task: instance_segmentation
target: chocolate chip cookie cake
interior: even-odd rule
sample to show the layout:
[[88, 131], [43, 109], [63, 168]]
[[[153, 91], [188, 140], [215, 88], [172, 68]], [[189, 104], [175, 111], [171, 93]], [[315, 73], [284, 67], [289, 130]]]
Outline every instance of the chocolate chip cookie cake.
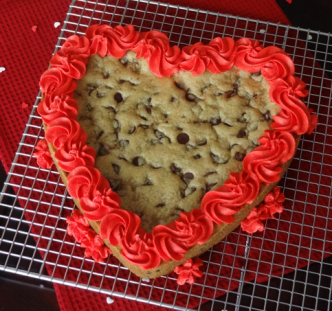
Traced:
[[105, 243], [119, 260], [138, 276], [152, 278], [168, 273], [187, 260], [200, 254], [217, 243], [240, 224], [255, 206], [259, 204], [278, 182], [289, 165], [301, 135], [312, 132], [318, 120], [299, 98], [307, 95], [304, 82], [294, 76], [294, 64], [288, 55], [277, 47], [263, 47], [256, 41], [245, 38], [235, 41], [231, 38], [215, 38], [205, 45], [200, 43], [184, 47], [171, 46], [167, 36], [157, 31], [138, 33], [132, 25], [111, 27], [104, 25], [94, 25], [88, 28], [85, 36], [70, 36], [51, 60], [51, 67], [42, 75], [40, 84], [43, 92], [43, 100], [37, 109], [43, 120], [49, 149], [62, 178], [84, 219], [96, 232], [99, 243], [94, 249], [102, 258], [101, 243]]

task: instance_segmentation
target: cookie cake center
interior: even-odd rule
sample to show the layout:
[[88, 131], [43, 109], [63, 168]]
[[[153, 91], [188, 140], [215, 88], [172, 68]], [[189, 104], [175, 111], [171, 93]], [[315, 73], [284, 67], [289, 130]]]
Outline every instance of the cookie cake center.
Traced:
[[110, 56], [101, 57], [97, 55], [90, 56], [85, 76], [78, 83], [75, 95], [79, 108], [78, 122], [88, 135], [87, 144], [95, 149], [97, 153], [95, 166], [110, 183], [112, 188], [121, 198], [121, 208], [132, 211], [141, 217], [141, 226], [150, 233], [157, 224], [167, 224], [178, 218], [181, 212], [200, 208], [200, 203], [205, 193], [222, 185], [231, 172], [242, 172], [242, 158], [259, 144], [258, 140], [270, 126], [272, 121], [271, 117], [279, 113], [280, 108], [270, 101], [268, 84], [260, 72], [251, 74], [234, 67], [225, 73], [215, 74], [208, 72], [194, 77], [191, 72], [179, 72], [170, 78], [159, 78], [151, 72], [145, 59], [135, 59], [136, 53], [127, 51], [126, 56], [120, 60]]

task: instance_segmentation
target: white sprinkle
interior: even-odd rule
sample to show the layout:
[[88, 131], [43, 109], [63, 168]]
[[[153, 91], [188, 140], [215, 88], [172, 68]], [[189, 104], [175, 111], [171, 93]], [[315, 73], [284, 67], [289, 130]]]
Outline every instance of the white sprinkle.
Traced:
[[260, 29], [259, 31], [260, 33], [264, 33], [267, 32], [263, 29]]
[[307, 39], [308, 40], [312, 40], [312, 36], [308, 34]]
[[150, 279], [148, 278], [142, 278], [142, 281], [145, 282], [150, 282]]
[[42, 284], [39, 285], [40, 288], [44, 288], [44, 285]]
[[61, 23], [59, 22], [55, 22], [54, 25], [55, 28], [58, 28], [59, 27]]
[[4, 72], [6, 69], [5, 67], [0, 67], [0, 73]]
[[108, 297], [107, 297], [106, 301], [109, 305], [110, 304], [114, 303], [114, 300], [112, 298]]

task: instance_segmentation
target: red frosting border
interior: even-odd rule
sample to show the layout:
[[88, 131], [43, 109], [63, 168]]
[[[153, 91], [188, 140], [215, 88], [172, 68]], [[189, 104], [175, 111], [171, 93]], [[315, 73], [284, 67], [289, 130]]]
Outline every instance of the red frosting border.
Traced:
[[[37, 110], [48, 127], [45, 139], [57, 148], [55, 155], [60, 167], [69, 173], [68, 180], [68, 191], [73, 198], [78, 198], [86, 220], [101, 221], [100, 230], [102, 239], [107, 238], [111, 245], [121, 245], [121, 255], [129, 262], [146, 270], [157, 267], [162, 260], [182, 260], [189, 248], [197, 244], [202, 244], [210, 238], [215, 224], [234, 222], [234, 215], [246, 204], [251, 204], [259, 192], [261, 185], [272, 183], [280, 179], [281, 166], [294, 155], [296, 145], [294, 136], [312, 132], [317, 124], [317, 116], [312, 114], [299, 98], [307, 95], [304, 82], [294, 76], [294, 65], [290, 57], [282, 50], [274, 46], [265, 48], [258, 41], [245, 38], [235, 41], [231, 38], [215, 38], [207, 44], [198, 43], [181, 49], [176, 46], [171, 47], [167, 36], [158, 31], [138, 33], [132, 25], [120, 26], [93, 25], [88, 28], [85, 36], [74, 35], [68, 38], [51, 60], [52, 67], [44, 72], [39, 81], [44, 97]], [[230, 178], [218, 189], [209, 192], [203, 197], [200, 210], [194, 210], [189, 213], [183, 212], [172, 224], [156, 226], [151, 234], [144, 231], [140, 224], [141, 220], [135, 213], [121, 209], [119, 196], [110, 188], [109, 183], [93, 165], [96, 154], [86, 145], [87, 135], [75, 120], [77, 116], [77, 104], [74, 98], [76, 80], [84, 77], [88, 56], [98, 54], [102, 57], [109, 55], [121, 59], [129, 50], [137, 52], [136, 58], [145, 58], [151, 70], [157, 77], [169, 77], [179, 71], [191, 71], [193, 75], [198, 75], [207, 70], [213, 73], [225, 72], [233, 66], [248, 72], [262, 74], [270, 86], [269, 96], [272, 101], [279, 105], [281, 112], [273, 118], [274, 122], [271, 126], [274, 130], [265, 131], [260, 140], [261, 145], [245, 156], [241, 173], [230, 174]]]

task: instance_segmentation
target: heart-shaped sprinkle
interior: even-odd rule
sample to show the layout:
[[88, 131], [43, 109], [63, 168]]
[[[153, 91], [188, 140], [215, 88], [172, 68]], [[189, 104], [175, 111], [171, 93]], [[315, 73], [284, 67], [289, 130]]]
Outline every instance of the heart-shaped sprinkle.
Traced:
[[112, 298], [108, 297], [107, 298], [106, 300], [107, 304], [111, 304], [115, 302], [114, 301]]
[[61, 23], [59, 22], [55, 22], [54, 25], [55, 28], [58, 28], [59, 27]]
[[0, 67], [0, 73], [4, 72], [6, 69], [5, 67]]
[[37, 28], [37, 26], [35, 25], [31, 27], [31, 30], [34, 32], [36, 32]]
[[28, 107], [28, 106], [29, 105], [24, 102], [22, 102], [22, 108], [24, 108], [24, 109]]

